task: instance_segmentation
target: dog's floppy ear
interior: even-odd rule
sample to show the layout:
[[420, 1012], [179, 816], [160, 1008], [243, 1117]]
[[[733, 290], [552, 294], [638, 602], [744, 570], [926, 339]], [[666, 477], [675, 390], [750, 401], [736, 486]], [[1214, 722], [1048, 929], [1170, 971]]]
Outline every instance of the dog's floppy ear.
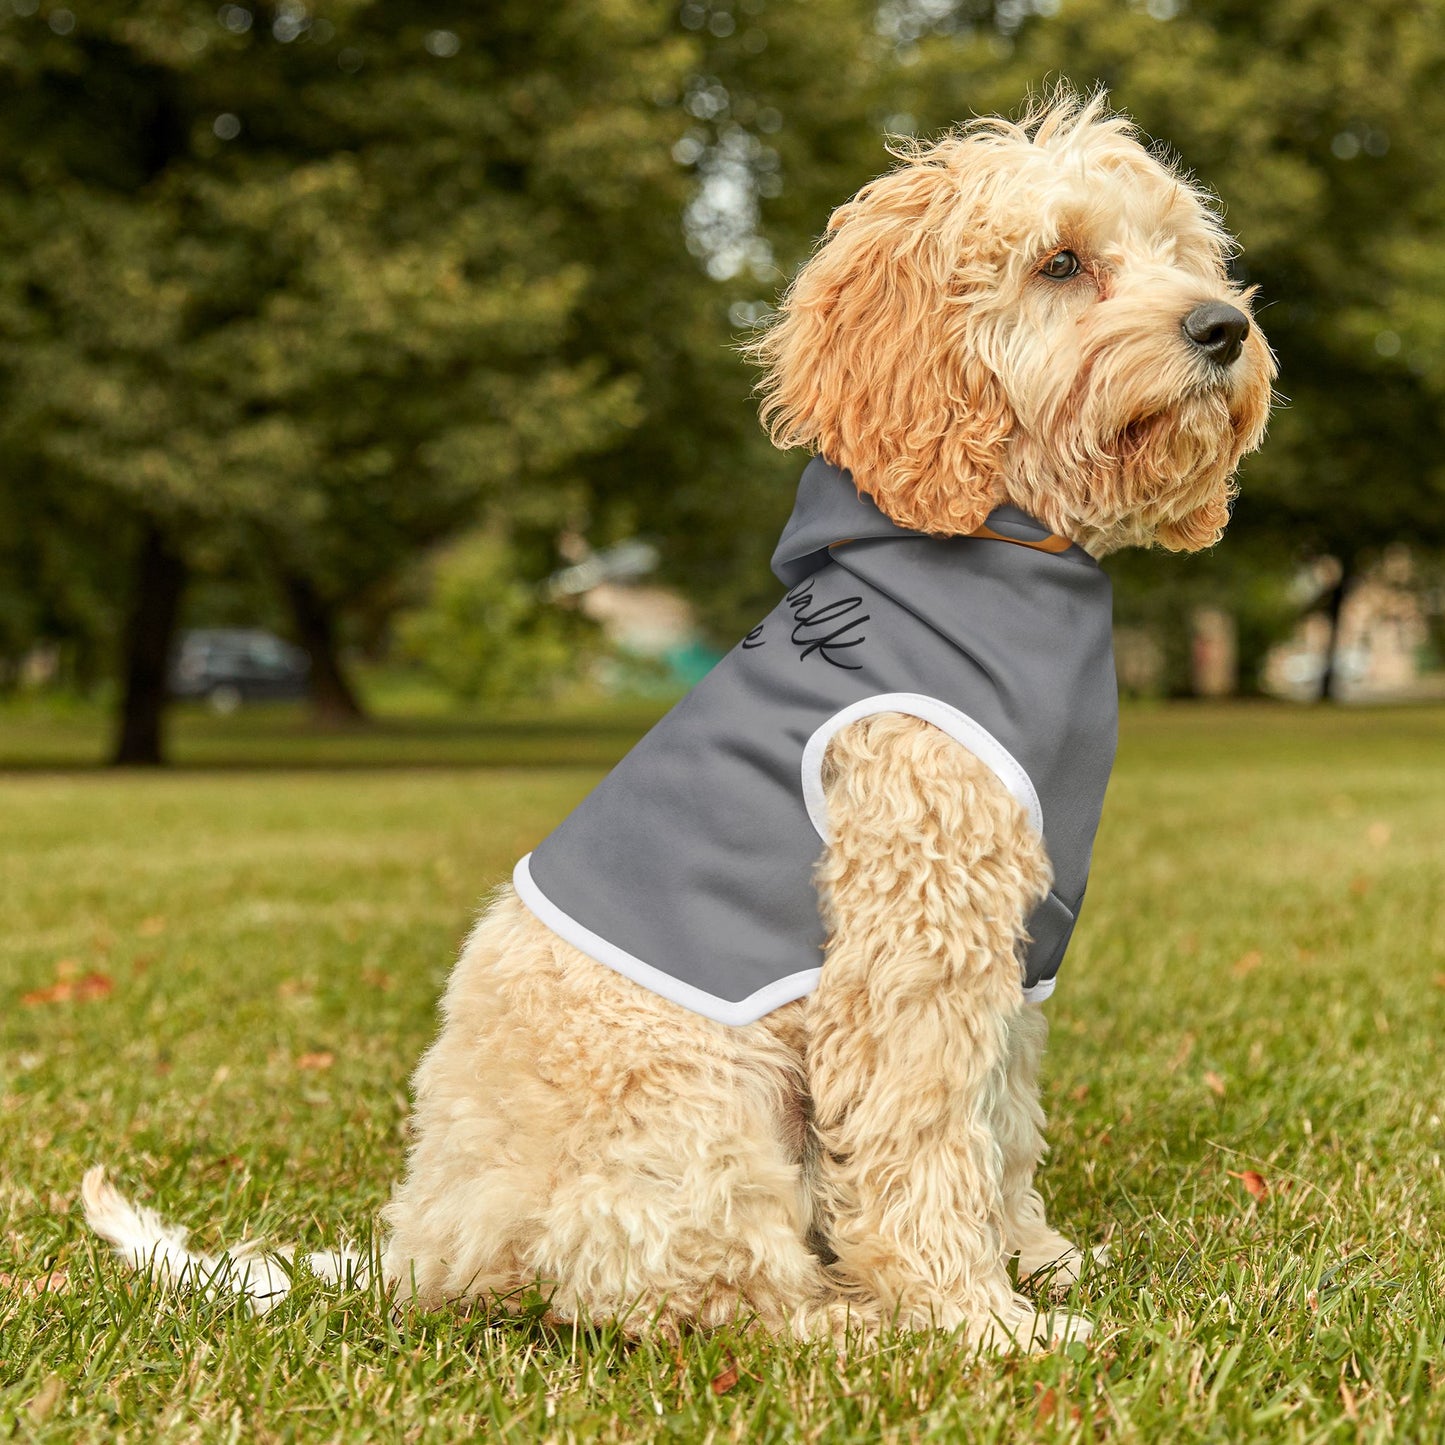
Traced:
[[827, 235], [792, 283], [773, 322], [747, 350], [764, 367], [762, 416], [776, 446], [808, 446], [850, 472], [889, 517], [901, 525], [929, 533], [972, 533], [1002, 499], [1002, 454], [1014, 422], [1000, 384], [981, 356], [964, 275], [969, 247], [960, 230], [964, 177], [956, 163], [967, 142], [953, 139], [913, 156], [906, 164], [868, 185], [833, 215]]

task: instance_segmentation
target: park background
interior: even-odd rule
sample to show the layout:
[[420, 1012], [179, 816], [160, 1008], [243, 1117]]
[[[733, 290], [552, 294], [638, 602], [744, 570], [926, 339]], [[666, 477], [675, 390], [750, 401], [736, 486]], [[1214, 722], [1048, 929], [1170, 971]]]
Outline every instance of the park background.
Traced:
[[[0, 1257], [0, 1435], [52, 1440], [399, 1439], [1435, 1439], [1445, 1432], [1440, 1047], [1445, 1031], [1445, 141], [1445, 5], [1436, 0], [505, 0], [482, 4], [0, 0]], [[976, 112], [1007, 111], [1059, 78], [1099, 85], [1222, 199], [1279, 366], [1281, 402], [1221, 547], [1203, 555], [1111, 558], [1126, 709], [1089, 905], [1057, 1000], [1046, 1091], [1055, 1149], [1044, 1187], [1065, 1230], [1115, 1245], [1077, 1303], [1101, 1322], [1095, 1347], [1000, 1369], [933, 1341], [850, 1362], [729, 1332], [673, 1350], [456, 1314], [401, 1323], [365, 1289], [330, 1294], [307, 1281], [262, 1325], [222, 1302], [164, 1303], [87, 1244], [73, 1214], [79, 1172], [101, 1158], [210, 1248], [247, 1230], [316, 1243], [367, 1231], [404, 1151], [407, 1072], [433, 1029], [435, 999], [477, 902], [699, 671], [774, 602], [767, 561], [803, 462], [766, 445], [738, 351], [843, 199], [887, 166], [886, 135], [929, 135]], [[187, 632], [258, 628], [305, 649], [309, 697], [230, 710], [166, 696], [176, 650]]]
[[736, 353], [843, 198], [886, 166], [885, 135], [929, 135], [970, 114], [1010, 109], [1060, 76], [1110, 94], [1221, 198], [1282, 373], [1270, 444], [1246, 465], [1229, 545], [1201, 558], [1125, 555], [1113, 561], [1126, 691], [1382, 696], [1445, 692], [1445, 304], [1439, 280], [1445, 255], [1445, 32], [1438, 7], [1420, 1], [1213, 3], [1023, 0], [632, 0], [494, 3], [456, 13], [402, 3], [209, 7], [176, 0], [73, 6], [2, 0], [0, 31], [0, 698], [88, 704], [112, 719], [89, 755], [152, 763], [164, 754], [165, 671], [183, 628], [263, 625], [306, 649], [315, 717], [336, 725], [388, 707], [388, 683], [411, 682], [410, 703], [498, 706], [599, 684], [626, 691], [688, 678], [772, 605], [767, 557], [789, 505], [801, 458], [774, 453], [757, 427], [750, 371]]

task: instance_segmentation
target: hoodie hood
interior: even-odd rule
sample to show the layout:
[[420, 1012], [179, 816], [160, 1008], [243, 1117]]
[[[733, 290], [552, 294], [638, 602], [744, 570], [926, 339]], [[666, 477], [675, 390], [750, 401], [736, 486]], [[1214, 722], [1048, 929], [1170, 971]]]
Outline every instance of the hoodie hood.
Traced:
[[[893, 523], [870, 498], [859, 491], [851, 473], [818, 456], [810, 460], [801, 477], [793, 510], [784, 527], [771, 561], [771, 570], [786, 587], [791, 587], [830, 561], [829, 548], [844, 542], [875, 540], [917, 539], [928, 535]], [[1039, 541], [1051, 535], [1048, 528], [1013, 505], [1001, 505], [990, 514], [987, 525], [996, 532], [1025, 541]], [[1093, 562], [1089, 555], [1076, 545], [1063, 554]]]
[[809, 462], [800, 479], [796, 500], [772, 558], [771, 569], [785, 586], [791, 587], [829, 562], [828, 550], [833, 544], [845, 541], [916, 537], [923, 535], [899, 526], [888, 519], [871, 499], [859, 491], [850, 472], [836, 467], [818, 455]]

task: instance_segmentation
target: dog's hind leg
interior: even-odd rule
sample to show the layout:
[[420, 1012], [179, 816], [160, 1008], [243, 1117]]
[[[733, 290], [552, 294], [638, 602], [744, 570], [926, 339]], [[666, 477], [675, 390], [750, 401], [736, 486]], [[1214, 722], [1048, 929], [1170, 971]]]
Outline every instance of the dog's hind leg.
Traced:
[[554, 1281], [553, 1312], [560, 1318], [616, 1318], [630, 1331], [675, 1336], [685, 1324], [711, 1327], [748, 1320], [772, 1332], [787, 1331], [800, 1302], [824, 1294], [823, 1266], [808, 1247], [809, 1197], [803, 1178], [802, 1055], [784, 1036], [783, 1019], [735, 1029], [693, 1015], [578, 955], [571, 962], [555, 1003], [576, 1013], [584, 998], [592, 1004], [585, 1034], [555, 1050], [543, 1064], [558, 1086], [581, 1102], [550, 1197], [524, 1252], [537, 1276]]
[[714, 1023], [653, 994], [560, 941], [505, 888], [475, 932], [447, 990], [443, 1031], [418, 1070], [409, 1173], [385, 1213], [392, 1232], [383, 1269], [402, 1294], [427, 1304], [463, 1297], [503, 1304], [535, 1289], [550, 1299], [554, 1319], [619, 1320], [629, 1332], [676, 1334], [684, 1324], [717, 1325], [750, 1316], [772, 1330], [785, 1331], [800, 1303], [823, 1293], [822, 1265], [807, 1245], [810, 1195], [803, 1179], [804, 1116], [800, 1002], [742, 1029]]
[[831, 936], [818, 990], [810, 999], [808, 1061], [818, 1143], [818, 1196], [837, 1273], [864, 1297], [908, 1327], [966, 1327], [970, 1340], [985, 1346], [1036, 1346], [1087, 1334], [1088, 1322], [1069, 1316], [1038, 1316], [1032, 1303], [1014, 1294], [1006, 1269], [1005, 1159], [996, 1125], [1012, 1027], [1023, 1005], [1016, 950], [1029, 911], [1048, 885], [1048, 862], [1020, 807], [989, 768], [945, 734], [911, 717], [885, 713], [850, 725], [831, 744], [825, 787], [832, 838], [817, 875]]

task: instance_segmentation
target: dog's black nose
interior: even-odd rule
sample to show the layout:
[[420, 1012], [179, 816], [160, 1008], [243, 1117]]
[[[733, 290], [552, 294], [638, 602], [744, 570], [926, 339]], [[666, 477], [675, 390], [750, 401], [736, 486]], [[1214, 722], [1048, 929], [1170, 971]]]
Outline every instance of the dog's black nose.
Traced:
[[1233, 306], [1220, 302], [1208, 302], [1195, 307], [1184, 319], [1182, 326], [1187, 338], [1213, 362], [1223, 367], [1232, 364], [1241, 354], [1243, 343], [1249, 333], [1250, 321], [1245, 314]]

